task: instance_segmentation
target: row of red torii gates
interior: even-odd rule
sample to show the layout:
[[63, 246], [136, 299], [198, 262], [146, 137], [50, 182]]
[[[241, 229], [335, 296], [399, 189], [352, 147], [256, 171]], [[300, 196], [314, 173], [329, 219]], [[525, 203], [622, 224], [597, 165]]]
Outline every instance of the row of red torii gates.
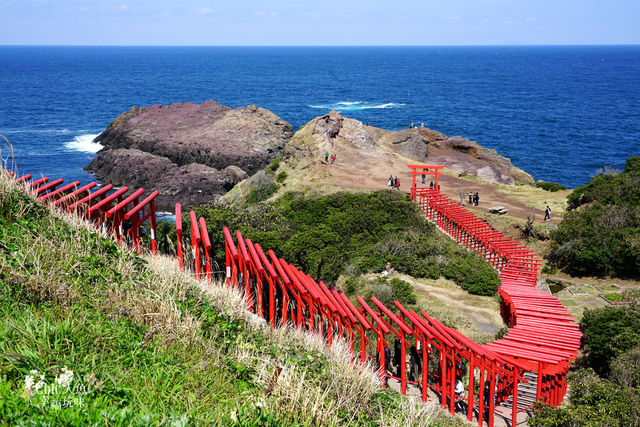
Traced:
[[134, 250], [141, 254], [142, 229], [145, 222], [149, 221], [149, 232], [151, 239], [151, 250], [154, 256], [157, 252], [156, 235], [156, 212], [155, 199], [160, 192], [155, 191], [141, 200], [145, 190], [140, 188], [129, 193], [128, 187], [115, 188], [110, 184], [100, 188], [95, 181], [81, 187], [79, 180], [65, 185], [63, 179], [51, 180], [45, 176], [35, 180], [30, 173], [17, 177], [14, 171], [1, 171], [9, 176], [14, 178], [17, 183], [22, 185], [29, 195], [45, 205], [65, 209], [69, 212], [76, 212], [113, 236], [116, 242], [120, 244], [130, 243]]
[[[324, 336], [330, 346], [337, 336], [347, 341], [354, 356], [362, 363], [369, 357], [375, 357], [380, 367], [381, 386], [385, 386], [385, 376], [400, 380], [402, 394], [406, 393], [408, 384], [418, 385], [426, 403], [429, 387], [439, 395], [441, 405], [454, 413], [457, 396], [454, 390], [456, 379], [460, 379], [463, 362], [468, 367], [467, 396], [467, 417], [471, 422], [475, 413], [480, 426], [485, 417], [489, 425], [493, 426], [495, 406], [512, 396], [512, 425], [515, 425], [518, 412], [517, 405], [519, 383], [525, 382], [524, 373], [532, 371], [538, 374], [536, 399], [555, 406], [560, 404], [566, 391], [565, 379], [570, 363], [576, 356], [581, 336], [577, 324], [557, 298], [535, 289], [537, 273], [542, 263], [531, 250], [511, 240], [441, 193], [439, 179], [443, 165], [408, 165], [412, 179], [411, 198], [417, 202], [428, 220], [462, 245], [479, 253], [499, 271], [502, 284], [499, 291], [502, 298], [501, 313], [511, 330], [501, 339], [485, 345], [478, 345], [454, 329], [447, 327], [424, 311], [418, 314], [397, 302], [389, 309], [374, 297], [368, 302], [356, 296], [357, 305], [344, 294], [303, 272], [274, 253], [243, 237], [241, 233], [224, 229], [226, 261], [226, 285], [244, 294], [248, 310], [262, 317], [274, 327], [290, 323], [301, 329]], [[189, 215], [192, 259], [197, 260], [192, 267], [196, 276], [212, 281], [211, 265], [209, 254], [212, 249], [204, 218], [197, 219], [192, 210]], [[400, 376], [396, 378], [386, 374], [385, 348], [396, 338], [401, 344]], [[407, 379], [407, 351], [413, 344], [419, 349], [423, 367], [420, 378], [413, 382]], [[176, 226], [178, 237], [178, 257], [182, 266], [182, 213], [179, 203], [176, 207]], [[416, 176], [433, 176], [436, 185], [420, 187], [416, 184]], [[437, 356], [437, 371], [430, 373], [428, 359]]]
[[[226, 263], [225, 285], [243, 293], [248, 310], [262, 317], [273, 327], [292, 324], [299, 329], [318, 334], [326, 339], [329, 347], [337, 337], [347, 342], [354, 358], [363, 363], [373, 356], [379, 365], [380, 383], [383, 388], [387, 377], [399, 379], [402, 393], [406, 395], [408, 383], [420, 386], [423, 401], [427, 401], [429, 387], [438, 394], [442, 407], [454, 414], [456, 400], [465, 400], [468, 420], [473, 421], [474, 413], [480, 426], [485, 421], [493, 427], [496, 405], [512, 397], [512, 425], [516, 424], [517, 411], [518, 383], [527, 382], [523, 374], [532, 370], [538, 374], [536, 399], [555, 406], [560, 404], [566, 391], [565, 377], [579, 347], [581, 337], [578, 326], [557, 298], [535, 289], [536, 279], [541, 262], [535, 253], [511, 240], [441, 193], [438, 180], [443, 165], [408, 165], [413, 179], [410, 197], [417, 202], [428, 220], [462, 245], [480, 254], [499, 271], [502, 285], [498, 290], [502, 298], [501, 313], [510, 330], [502, 339], [483, 345], [478, 345], [454, 329], [447, 327], [424, 311], [418, 313], [396, 302], [390, 309], [374, 297], [368, 303], [359, 295], [353, 303], [345, 294], [314, 279], [275, 254], [241, 235], [224, 228]], [[136, 251], [140, 251], [141, 226], [146, 221], [150, 221], [151, 251], [156, 254], [154, 198], [158, 195], [157, 190], [140, 202], [143, 188], [125, 196], [126, 187], [115, 190], [109, 185], [90, 193], [96, 182], [80, 187], [78, 181], [62, 187], [62, 180], [49, 181], [46, 177], [34, 181], [27, 175], [16, 179], [39, 201], [78, 212], [110, 232], [119, 244], [131, 243]], [[210, 252], [212, 247], [204, 218], [197, 219], [193, 210], [189, 214], [191, 255], [189, 265], [184, 262], [182, 215], [181, 206], [176, 204], [177, 253], [180, 267], [193, 272], [200, 279], [213, 281]], [[392, 348], [391, 339], [400, 341], [400, 375], [396, 378], [386, 373], [385, 348]], [[419, 349], [422, 366], [421, 375], [413, 381], [407, 379], [407, 351], [412, 345]], [[462, 365], [468, 366], [467, 396], [462, 399], [454, 394], [455, 382], [463, 376]], [[434, 176], [435, 186], [417, 187], [416, 175]], [[429, 358], [436, 361], [437, 367], [433, 373], [429, 369]]]

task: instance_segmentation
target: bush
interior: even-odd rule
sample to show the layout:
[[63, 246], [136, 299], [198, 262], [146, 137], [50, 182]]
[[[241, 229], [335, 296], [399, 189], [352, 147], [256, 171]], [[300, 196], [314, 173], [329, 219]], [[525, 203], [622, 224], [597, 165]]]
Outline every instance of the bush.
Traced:
[[414, 292], [413, 286], [409, 283], [405, 281], [398, 278], [392, 278], [389, 283], [395, 299], [401, 304], [405, 306], [409, 305], [413, 305], [417, 303], [417, 298]]
[[623, 353], [636, 347], [640, 344], [640, 308], [635, 306], [627, 307], [609, 307], [594, 309], [585, 309], [584, 315], [580, 323], [580, 328], [584, 335], [584, 348], [589, 366], [601, 375], [605, 375], [609, 373], [612, 360]]
[[273, 174], [279, 169], [280, 165], [280, 159], [281, 158], [278, 157], [274, 158], [270, 165], [265, 168], [264, 172], [267, 174]]
[[279, 183], [285, 182], [283, 181], [286, 180], [287, 176], [287, 173], [284, 171], [282, 171], [276, 176], [275, 181]]
[[497, 271], [490, 268], [482, 268], [470, 277], [462, 282], [462, 288], [472, 294], [490, 296], [495, 294], [500, 284], [500, 280]]
[[611, 363], [611, 379], [623, 387], [640, 389], [640, 346], [637, 347], [622, 354]]
[[567, 188], [559, 183], [551, 182], [540, 181], [535, 183], [535, 187], [544, 189], [544, 190], [552, 192], [562, 191], [567, 190]]

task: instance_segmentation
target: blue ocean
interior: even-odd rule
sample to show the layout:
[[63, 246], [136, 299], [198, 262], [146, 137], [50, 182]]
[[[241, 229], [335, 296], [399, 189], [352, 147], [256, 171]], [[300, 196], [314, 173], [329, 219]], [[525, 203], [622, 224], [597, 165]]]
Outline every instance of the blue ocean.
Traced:
[[390, 131], [408, 127], [410, 120], [451, 136], [459, 135], [496, 150], [537, 179], [558, 182], [571, 188], [585, 183], [602, 168], [623, 169], [625, 158], [640, 154], [640, 46], [626, 46], [432, 47], [90, 47], [0, 46], [0, 135], [6, 136], [12, 148], [2, 143], [2, 157], [6, 159], [11, 152], [20, 172], [86, 182], [93, 179], [84, 169], [101, 146], [91, 142], [113, 119], [133, 106], [214, 100], [235, 108], [254, 104], [271, 110], [296, 128], [334, 108], [346, 116]]

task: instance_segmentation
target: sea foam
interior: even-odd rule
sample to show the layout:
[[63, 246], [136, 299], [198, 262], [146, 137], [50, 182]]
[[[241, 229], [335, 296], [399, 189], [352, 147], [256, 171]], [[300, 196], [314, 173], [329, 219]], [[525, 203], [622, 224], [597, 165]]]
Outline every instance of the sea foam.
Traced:
[[75, 137], [72, 141], [67, 142], [64, 144], [66, 148], [74, 151], [78, 151], [88, 153], [95, 153], [99, 151], [102, 147], [102, 145], [98, 143], [93, 141], [99, 134], [84, 134]]
[[360, 101], [342, 101], [337, 103], [325, 104], [313, 105], [309, 105], [310, 108], [326, 110], [351, 111], [356, 111], [370, 109], [388, 109], [400, 107], [406, 105], [401, 103], [375, 103]]

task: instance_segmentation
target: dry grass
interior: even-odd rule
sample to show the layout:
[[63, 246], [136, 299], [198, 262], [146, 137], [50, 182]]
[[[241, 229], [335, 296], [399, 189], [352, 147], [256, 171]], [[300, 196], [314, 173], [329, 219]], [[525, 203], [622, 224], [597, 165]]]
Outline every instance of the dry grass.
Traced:
[[566, 212], [567, 204], [567, 196], [573, 191], [571, 190], [552, 192], [529, 185], [516, 185], [512, 186], [500, 185], [496, 185], [497, 191], [504, 194], [510, 198], [519, 202], [529, 207], [544, 211], [547, 205], [550, 206], [553, 215], [560, 215]]
[[211, 284], [197, 280], [181, 272], [173, 261], [164, 257], [148, 257], [149, 267], [158, 277], [165, 277], [167, 282], [197, 287], [217, 309], [223, 312], [246, 321], [253, 330], [266, 335], [271, 343], [280, 348], [303, 348], [311, 355], [320, 355], [327, 359], [325, 379], [321, 380], [309, 375], [307, 371], [289, 362], [286, 354], [272, 356], [265, 353], [263, 349], [256, 347], [252, 341], [243, 341], [236, 346], [230, 357], [239, 362], [252, 366], [257, 373], [253, 381], [265, 390], [270, 388], [276, 369], [281, 370], [269, 395], [254, 402], [258, 406], [263, 404], [280, 414], [291, 414], [290, 420], [301, 418], [313, 421], [313, 425], [328, 425], [345, 424], [339, 413], [352, 413], [352, 422], [361, 413], [367, 413], [374, 418], [379, 418], [382, 426], [402, 426], [406, 425], [427, 426], [431, 424], [438, 409], [410, 399], [403, 399], [401, 403], [403, 410], [398, 413], [390, 414], [381, 407], [371, 407], [370, 402], [374, 394], [380, 391], [379, 374], [371, 364], [359, 365], [351, 357], [348, 344], [336, 339], [330, 348], [322, 338], [288, 327], [271, 329], [263, 319], [247, 311], [242, 295], [233, 289], [229, 289], [220, 283]]

